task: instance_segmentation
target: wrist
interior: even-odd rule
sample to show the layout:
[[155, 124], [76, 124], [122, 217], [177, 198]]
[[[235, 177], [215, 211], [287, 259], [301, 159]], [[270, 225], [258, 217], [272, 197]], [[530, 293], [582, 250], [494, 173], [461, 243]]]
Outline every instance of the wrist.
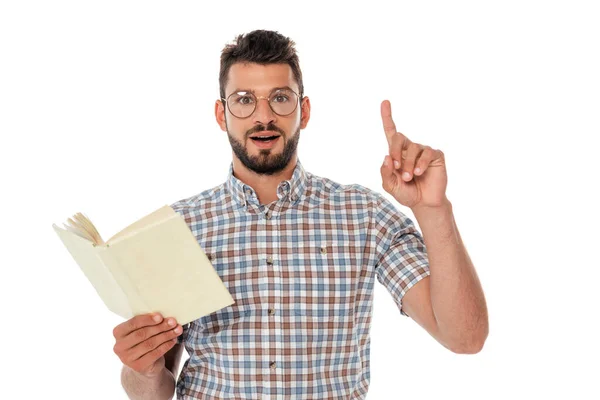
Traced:
[[420, 215], [436, 214], [452, 212], [452, 205], [450, 201], [446, 198], [438, 205], [432, 206], [418, 205], [410, 208], [416, 218]]
[[147, 383], [153, 382], [158, 380], [162, 378], [166, 369], [170, 373], [164, 366], [159, 372], [149, 373], [145, 373], [139, 372], [133, 369], [126, 365], [123, 366], [123, 372], [129, 374], [133, 376], [138, 380]]

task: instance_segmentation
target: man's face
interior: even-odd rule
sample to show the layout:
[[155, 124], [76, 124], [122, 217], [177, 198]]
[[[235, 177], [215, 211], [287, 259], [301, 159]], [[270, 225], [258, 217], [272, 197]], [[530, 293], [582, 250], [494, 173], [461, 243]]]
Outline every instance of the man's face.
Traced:
[[[300, 130], [304, 128], [309, 119], [310, 105], [307, 96], [303, 99], [301, 105], [298, 99], [295, 110], [289, 115], [282, 116], [275, 113], [270, 107], [266, 98], [273, 93], [273, 89], [288, 87], [299, 95], [299, 90], [290, 66], [286, 64], [275, 64], [261, 65], [252, 63], [248, 64], [236, 63], [230, 67], [228, 82], [225, 91], [225, 99], [233, 93], [241, 91], [252, 92], [257, 98], [255, 111], [248, 118], [239, 118], [233, 115], [228, 107], [224, 107], [221, 101], [217, 100], [215, 112], [218, 122], [222, 129], [227, 132], [232, 149], [235, 155], [245, 167], [259, 174], [271, 175], [284, 169], [289, 163], [296, 152], [300, 134]], [[256, 135], [265, 136], [280, 135], [280, 137], [268, 143], [249, 138]]]

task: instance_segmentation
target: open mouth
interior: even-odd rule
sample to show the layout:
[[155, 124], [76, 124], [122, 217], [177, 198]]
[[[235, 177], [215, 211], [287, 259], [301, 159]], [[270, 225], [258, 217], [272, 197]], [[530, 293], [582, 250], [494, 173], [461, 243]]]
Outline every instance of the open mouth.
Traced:
[[278, 138], [280, 136], [276, 135], [271, 135], [273, 136], [261, 136], [251, 137], [252, 140], [258, 142], [269, 142]]
[[255, 136], [249, 138], [254, 142], [255, 146], [261, 149], [269, 149], [275, 146], [281, 136], [270, 131], [265, 131], [260, 133]]

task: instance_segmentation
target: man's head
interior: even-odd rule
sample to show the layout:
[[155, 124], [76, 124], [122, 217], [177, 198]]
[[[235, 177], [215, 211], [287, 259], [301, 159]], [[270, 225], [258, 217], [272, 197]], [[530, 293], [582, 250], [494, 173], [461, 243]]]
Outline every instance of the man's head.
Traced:
[[[298, 57], [292, 40], [272, 31], [257, 30], [247, 34], [238, 36], [234, 44], [227, 45], [222, 51], [219, 81], [221, 99], [217, 100], [215, 107], [215, 116], [222, 130], [227, 132], [234, 155], [240, 160], [245, 167], [259, 174], [271, 175], [284, 169], [295, 156], [301, 128], [305, 128], [310, 116], [310, 103], [308, 97], [303, 96], [304, 89]], [[257, 136], [280, 136], [276, 139], [266, 142], [250, 138]]]

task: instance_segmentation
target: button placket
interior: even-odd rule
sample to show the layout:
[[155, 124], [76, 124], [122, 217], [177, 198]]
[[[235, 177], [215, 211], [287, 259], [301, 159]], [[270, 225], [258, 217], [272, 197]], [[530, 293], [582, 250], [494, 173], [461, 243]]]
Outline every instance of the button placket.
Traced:
[[[267, 266], [272, 270], [276, 270], [277, 268], [278, 267], [274, 266], [274, 260], [272, 256], [267, 256], [266, 261]], [[275, 308], [268, 308], [268, 315], [270, 316], [274, 316], [276, 312]]]

